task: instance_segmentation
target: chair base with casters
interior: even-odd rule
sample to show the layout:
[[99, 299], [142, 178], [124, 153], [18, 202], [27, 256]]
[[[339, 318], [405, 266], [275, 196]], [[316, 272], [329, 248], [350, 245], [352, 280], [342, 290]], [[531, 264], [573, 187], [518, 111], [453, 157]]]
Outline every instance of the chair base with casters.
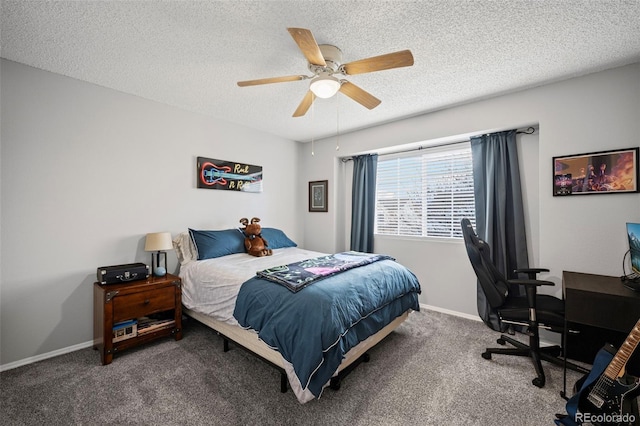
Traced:
[[[463, 218], [461, 222], [466, 249], [480, 287], [490, 308], [499, 316], [500, 323], [512, 327], [524, 327], [524, 332], [529, 338], [529, 344], [523, 343], [503, 334], [497, 341], [501, 345], [511, 344], [514, 348], [487, 348], [482, 354], [483, 359], [491, 359], [493, 354], [528, 357], [532, 360], [536, 374], [532, 382], [536, 387], [544, 387], [546, 380], [541, 361], [546, 361], [582, 372], [587, 370], [560, 357], [562, 350], [560, 346], [540, 347], [539, 329], [543, 328], [558, 333], [564, 333], [565, 322], [564, 315], [564, 301], [553, 296], [537, 293], [537, 288], [543, 286], [555, 286], [553, 282], [536, 279], [538, 273], [550, 271], [548, 269], [536, 268], [516, 269], [513, 274], [526, 274], [528, 279], [506, 279], [492, 262], [489, 245], [476, 235], [469, 220]], [[524, 290], [524, 295], [519, 294], [514, 290], [519, 287]]]
[[564, 368], [565, 362], [567, 368], [586, 374], [588, 370], [576, 364], [569, 362], [559, 356], [562, 354], [562, 348], [558, 345], [542, 347], [539, 346], [539, 340], [534, 336], [529, 335], [529, 343], [528, 345], [503, 334], [497, 339], [497, 343], [505, 346], [508, 342], [514, 348], [487, 348], [481, 355], [483, 359], [491, 360], [493, 354], [500, 355], [508, 355], [530, 357], [532, 361], [537, 376], [532, 380], [532, 384], [540, 388], [544, 387], [546, 380], [541, 361], [546, 361]]
[[[554, 296], [537, 294], [537, 287], [544, 285], [553, 285], [553, 283], [536, 279], [538, 273], [549, 271], [543, 268], [515, 269], [514, 274], [527, 274], [528, 280], [508, 280], [509, 283], [519, 284], [525, 287], [526, 297], [507, 298], [498, 311], [501, 321], [511, 327], [516, 326], [525, 327], [525, 333], [529, 338], [528, 345], [503, 334], [496, 342], [501, 345], [511, 344], [515, 348], [488, 348], [482, 354], [483, 359], [491, 359], [492, 354], [520, 356], [526, 356], [531, 358], [537, 376], [532, 380], [532, 384], [540, 388], [544, 387], [546, 379], [542, 365], [543, 360], [559, 366], [566, 367], [585, 374], [587, 370], [560, 357], [563, 351], [559, 345], [540, 347], [539, 329], [544, 329], [558, 333], [564, 333], [564, 302]], [[528, 315], [525, 319], [524, 312]]]
[[[511, 344], [514, 348], [488, 348], [480, 355], [485, 359], [491, 360], [492, 354], [530, 357], [535, 370], [536, 376], [531, 383], [540, 388], [544, 387], [546, 379], [542, 365], [542, 361], [546, 361], [561, 367], [565, 367], [586, 374], [588, 370], [561, 357], [562, 349], [559, 345], [540, 347], [539, 329], [543, 328], [556, 333], [564, 333], [564, 327], [559, 325], [564, 323], [564, 319], [560, 313], [564, 312], [564, 304], [562, 300], [549, 295], [537, 295], [537, 287], [541, 285], [553, 285], [553, 283], [535, 279], [538, 273], [549, 271], [543, 268], [530, 268], [513, 271], [518, 274], [527, 274], [529, 280], [508, 280], [509, 283], [524, 285], [527, 298], [508, 298], [498, 311], [502, 322], [511, 326], [527, 327], [525, 333], [529, 338], [528, 345], [504, 334], [496, 342], [501, 345]], [[520, 316], [520, 321], [508, 320], [502, 317], [504, 312], [507, 317], [513, 318]], [[523, 312], [527, 312], [528, 316], [526, 320], [522, 318]], [[548, 326], [543, 324], [553, 324]]]

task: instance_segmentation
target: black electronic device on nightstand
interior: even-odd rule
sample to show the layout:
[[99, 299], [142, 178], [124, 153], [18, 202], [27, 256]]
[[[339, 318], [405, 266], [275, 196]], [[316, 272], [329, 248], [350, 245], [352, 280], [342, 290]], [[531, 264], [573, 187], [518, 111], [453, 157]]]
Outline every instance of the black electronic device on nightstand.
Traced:
[[143, 263], [133, 263], [128, 264], [98, 267], [97, 270], [97, 282], [101, 285], [113, 284], [146, 279], [150, 276], [149, 266]]

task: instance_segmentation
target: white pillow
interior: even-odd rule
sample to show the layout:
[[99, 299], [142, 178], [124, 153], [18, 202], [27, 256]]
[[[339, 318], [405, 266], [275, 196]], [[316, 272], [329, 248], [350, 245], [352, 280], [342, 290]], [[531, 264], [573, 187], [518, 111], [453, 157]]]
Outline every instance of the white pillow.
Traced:
[[197, 260], [197, 253], [194, 246], [188, 230], [177, 235], [173, 240], [173, 245], [176, 251], [177, 258], [181, 265], [184, 265], [194, 260]]

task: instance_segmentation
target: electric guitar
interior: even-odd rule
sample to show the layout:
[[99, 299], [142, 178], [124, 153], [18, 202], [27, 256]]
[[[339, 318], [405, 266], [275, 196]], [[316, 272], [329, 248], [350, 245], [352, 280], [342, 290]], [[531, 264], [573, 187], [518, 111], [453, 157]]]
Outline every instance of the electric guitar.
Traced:
[[[594, 362], [592, 369], [579, 392], [574, 395], [567, 403], [566, 408], [570, 417], [579, 424], [585, 421], [601, 425], [617, 425], [636, 424], [640, 419], [636, 419], [634, 415], [625, 411], [623, 404], [640, 394], [640, 380], [636, 377], [630, 385], [622, 381], [625, 376], [626, 364], [640, 342], [640, 319], [612, 358], [612, 353], [605, 348], [599, 351]], [[605, 367], [607, 360], [609, 364]]]

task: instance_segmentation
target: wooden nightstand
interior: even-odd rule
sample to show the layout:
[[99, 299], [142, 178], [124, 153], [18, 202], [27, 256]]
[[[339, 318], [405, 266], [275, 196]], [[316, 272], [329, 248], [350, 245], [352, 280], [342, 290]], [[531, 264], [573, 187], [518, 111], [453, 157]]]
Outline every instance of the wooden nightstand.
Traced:
[[[163, 277], [151, 276], [145, 280], [141, 280], [124, 283], [105, 285], [94, 283], [94, 348], [100, 351], [102, 365], [111, 364], [114, 354], [126, 349], [166, 336], [174, 336], [176, 341], [182, 338], [181, 282], [180, 278], [174, 275], [168, 274]], [[137, 320], [142, 317], [160, 317], [170, 321], [166, 324], [147, 332], [138, 332], [136, 336], [113, 342], [113, 325], [124, 321]]]

